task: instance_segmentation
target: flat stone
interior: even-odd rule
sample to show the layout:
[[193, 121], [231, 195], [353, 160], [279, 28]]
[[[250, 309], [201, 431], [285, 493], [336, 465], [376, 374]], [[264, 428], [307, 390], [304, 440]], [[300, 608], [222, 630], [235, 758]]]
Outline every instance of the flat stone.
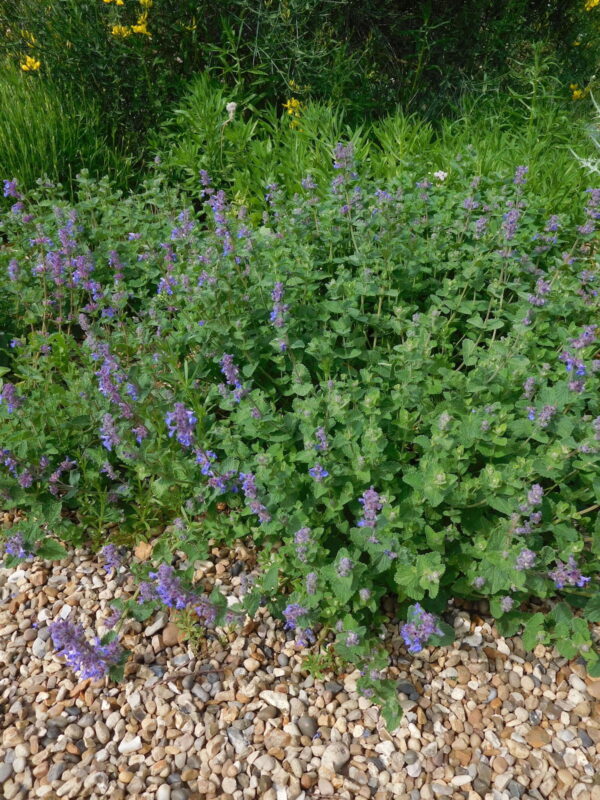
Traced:
[[134, 752], [138, 750], [142, 747], [142, 742], [139, 736], [136, 736], [130, 739], [124, 739], [119, 743], [118, 748], [119, 753], [126, 755]]
[[289, 701], [286, 694], [269, 690], [265, 690], [259, 693], [259, 697], [265, 701], [265, 702], [281, 711], [289, 711]]
[[156, 800], [170, 800], [171, 796], [171, 787], [167, 784], [161, 784], [158, 789], [156, 793]]
[[526, 740], [531, 747], [540, 748], [546, 745], [550, 742], [551, 738], [547, 731], [539, 726], [531, 729], [525, 736]]

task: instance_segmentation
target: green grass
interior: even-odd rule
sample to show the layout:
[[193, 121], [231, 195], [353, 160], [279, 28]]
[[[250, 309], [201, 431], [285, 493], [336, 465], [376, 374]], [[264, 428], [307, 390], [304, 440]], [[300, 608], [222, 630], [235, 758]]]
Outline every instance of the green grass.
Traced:
[[40, 74], [22, 72], [6, 63], [0, 69], [0, 179], [17, 178], [20, 186], [26, 189], [35, 185], [37, 178], [46, 177], [72, 187], [74, 176], [85, 166], [94, 177], [109, 174], [118, 183], [125, 184], [131, 175], [130, 160], [113, 148], [97, 107], [81, 98], [58, 91]]
[[[227, 189], [230, 198], [257, 208], [263, 204], [266, 184], [276, 182], [289, 191], [299, 190], [301, 177], [310, 174], [320, 181], [333, 174], [331, 154], [337, 141], [353, 141], [358, 162], [367, 165], [369, 173], [383, 181], [415, 166], [423, 172], [468, 170], [479, 175], [505, 174], [520, 164], [529, 165], [529, 182], [536, 191], [544, 195], [555, 212], [567, 207], [591, 179], [571, 151], [584, 157], [593, 153], [586, 113], [591, 110], [591, 103], [573, 108], [566, 104], [552, 78], [542, 77], [518, 93], [504, 94], [492, 90], [478, 94], [466, 94], [451, 118], [444, 118], [435, 124], [415, 115], [408, 115], [399, 109], [375, 122], [351, 128], [342, 111], [330, 104], [312, 103], [304, 106], [294, 125], [282, 109], [255, 110], [251, 97], [233, 96], [207, 77], [202, 75], [192, 83], [188, 95], [153, 141], [173, 184], [183, 185], [192, 197], [200, 197], [199, 169], [207, 169], [217, 187]], [[231, 99], [239, 102], [235, 118], [229, 122], [225, 106]]]

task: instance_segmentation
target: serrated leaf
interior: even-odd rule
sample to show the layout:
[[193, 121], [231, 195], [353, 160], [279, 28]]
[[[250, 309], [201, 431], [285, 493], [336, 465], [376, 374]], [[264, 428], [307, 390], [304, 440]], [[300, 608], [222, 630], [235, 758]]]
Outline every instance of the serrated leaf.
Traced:
[[51, 539], [46, 539], [37, 549], [36, 553], [39, 557], [50, 560], [58, 560], [67, 557], [67, 551], [63, 545]]

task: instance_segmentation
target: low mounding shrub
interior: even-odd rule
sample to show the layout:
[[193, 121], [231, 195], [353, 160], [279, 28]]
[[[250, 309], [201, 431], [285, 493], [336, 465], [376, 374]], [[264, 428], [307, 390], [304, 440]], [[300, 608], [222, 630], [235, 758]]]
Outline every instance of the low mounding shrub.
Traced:
[[[4, 187], [15, 206], [2, 225], [10, 247], [0, 251], [4, 289], [12, 299], [13, 338], [1, 388], [2, 490], [6, 503], [28, 514], [8, 541], [9, 564], [36, 551], [45, 558], [61, 555], [57, 540], [106, 542], [107, 525], [113, 532], [106, 565], [117, 563], [118, 546], [157, 536], [153, 556], [165, 562], [155, 571], [146, 563], [135, 567], [141, 594], [115, 612], [145, 617], [161, 604], [187, 611], [203, 625], [235, 621], [242, 608], [225, 608], [218, 591], [208, 598], [193, 587], [194, 561], [207, 555], [209, 541], [251, 537], [260, 553], [261, 580], [247, 586], [244, 609], [250, 614], [267, 601], [302, 647], [330, 634], [342, 659], [362, 665], [361, 689], [385, 702], [389, 722], [394, 725], [393, 689], [381, 676], [386, 654], [377, 647], [384, 606], [394, 605], [409, 652], [452, 639], [443, 615], [450, 598], [487, 599], [503, 635], [523, 629], [524, 647], [553, 642], [568, 659], [581, 654], [597, 676], [600, 662], [588, 623], [600, 621], [600, 524], [598, 515], [600, 443], [597, 220], [600, 216], [600, 189], [589, 189], [561, 216], [528, 188], [526, 166], [508, 178], [473, 175], [467, 157], [431, 174], [405, 173], [385, 186], [364, 178], [349, 145], [336, 146], [333, 178], [326, 186], [304, 175], [301, 192], [290, 198], [271, 184], [264, 219], [253, 222], [202, 174], [205, 204], [199, 217], [157, 177], [126, 201], [107, 184], [82, 179], [78, 202], [70, 207], [50, 188], [22, 198], [13, 182]], [[82, 670], [82, 631], [59, 629], [54, 639]], [[115, 669], [120, 657], [114, 630], [97, 651], [102, 672]], [[188, 558], [189, 568], [176, 573], [170, 563], [174, 550]]]

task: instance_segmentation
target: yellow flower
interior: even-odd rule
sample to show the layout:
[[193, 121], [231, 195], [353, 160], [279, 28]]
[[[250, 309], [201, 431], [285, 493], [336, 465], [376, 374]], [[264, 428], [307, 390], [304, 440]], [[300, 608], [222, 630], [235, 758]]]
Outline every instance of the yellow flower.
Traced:
[[35, 45], [36, 41], [34, 35], [30, 32], [26, 30], [21, 30], [21, 34], [23, 38], [29, 47], [33, 47]]
[[573, 46], [580, 46], [581, 44], [582, 43], [578, 40], [577, 40], [573, 42]]
[[146, 8], [150, 8], [153, 4], [153, 0], [139, 0], [139, 4], [143, 7]]
[[41, 62], [30, 56], [27, 56], [24, 62], [21, 63], [20, 66], [23, 71], [38, 71], [41, 65]]
[[287, 111], [288, 114], [295, 117], [299, 117], [301, 112], [302, 104], [297, 98], [291, 97], [287, 102], [282, 105]]
[[585, 4], [585, 9], [586, 11], [590, 11], [594, 8], [598, 6], [600, 4], [600, 0], [588, 0]]
[[133, 25], [131, 29], [135, 33], [151, 36], [151, 35], [147, 28], [147, 14], [145, 11], [138, 19], [136, 25]]
[[111, 30], [111, 34], [116, 37], [122, 38], [126, 38], [130, 35], [131, 31], [127, 26], [118, 25], [114, 25]]

